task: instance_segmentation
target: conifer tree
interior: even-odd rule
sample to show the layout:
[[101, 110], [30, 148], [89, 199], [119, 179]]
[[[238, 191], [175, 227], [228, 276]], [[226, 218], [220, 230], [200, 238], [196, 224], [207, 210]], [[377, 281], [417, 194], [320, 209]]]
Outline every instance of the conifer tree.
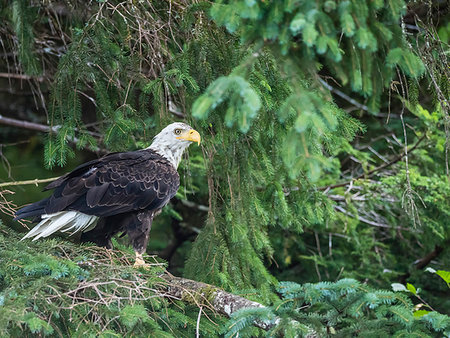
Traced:
[[[448, 319], [434, 315], [415, 321], [411, 327], [400, 319], [403, 312], [409, 319], [413, 313], [411, 301], [386, 291], [393, 282], [410, 283], [423, 287], [421, 296], [443, 313], [449, 305], [446, 286], [422, 270], [431, 264], [438, 270], [449, 266], [449, 147], [450, 143], [448, 37], [450, 26], [441, 19], [443, 8], [439, 2], [420, 3], [401, 0], [281, 1], [218, 0], [213, 2], [170, 1], [134, 2], [106, 1], [88, 5], [82, 1], [69, 1], [60, 6], [55, 2], [15, 0], [1, 7], [0, 42], [5, 52], [0, 71], [28, 79], [36, 104], [36, 113], [22, 113], [15, 116], [40, 122], [45, 130], [44, 167], [54, 169], [73, 165], [84, 148], [99, 153], [144, 148], [158, 129], [174, 119], [185, 119], [202, 132], [202, 149], [191, 149], [189, 164], [181, 168], [182, 185], [174, 204], [162, 213], [152, 232], [153, 242], [162, 247], [183, 228], [188, 234], [183, 239], [196, 237], [193, 244], [184, 243], [179, 250], [186, 261], [181, 270], [186, 277], [212, 284], [274, 307], [237, 314], [223, 332], [258, 334], [250, 325], [256, 319], [274, 321], [273, 332], [288, 333], [300, 328], [291, 320], [301, 321], [302, 329], [320, 332], [356, 330], [381, 334], [384, 322], [408, 333], [431, 327], [434, 333], [443, 331]], [[147, 320], [140, 307], [130, 309], [120, 324], [134, 328], [133, 314], [156, 332], [165, 329]], [[354, 311], [334, 313], [336, 294], [348, 295], [348, 309], [361, 306], [367, 310], [361, 317]], [[300, 312], [297, 306], [312, 292], [315, 298], [306, 312]], [[21, 140], [17, 132], [2, 127], [2, 140]], [[174, 309], [177, 326], [190, 320], [190, 330], [194, 330], [196, 318], [184, 318]], [[44, 333], [51, 329], [32, 315], [29, 322]], [[279, 291], [286, 285], [294, 290], [295, 296]], [[78, 269], [68, 267], [71, 278], [78, 278]], [[46, 267], [32, 267], [37, 272], [56, 262], [44, 259]], [[289, 305], [279, 307], [280, 292]], [[318, 284], [313, 283], [348, 278], [341, 282]], [[278, 283], [289, 279], [303, 285]], [[206, 328], [204, 333], [215, 334], [217, 330]], [[7, 156], [21, 158], [11, 150]], [[11, 225], [10, 216], [3, 219]]]

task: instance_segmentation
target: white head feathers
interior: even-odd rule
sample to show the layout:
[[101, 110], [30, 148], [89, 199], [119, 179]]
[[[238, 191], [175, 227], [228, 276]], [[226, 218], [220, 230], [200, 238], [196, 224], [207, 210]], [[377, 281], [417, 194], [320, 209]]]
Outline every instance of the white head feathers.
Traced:
[[182, 155], [186, 148], [193, 142], [200, 143], [200, 137], [199, 133], [186, 124], [179, 122], [175, 122], [165, 127], [160, 133], [155, 136], [151, 145], [146, 149], [150, 149], [169, 160], [172, 165], [177, 168], [181, 160]]

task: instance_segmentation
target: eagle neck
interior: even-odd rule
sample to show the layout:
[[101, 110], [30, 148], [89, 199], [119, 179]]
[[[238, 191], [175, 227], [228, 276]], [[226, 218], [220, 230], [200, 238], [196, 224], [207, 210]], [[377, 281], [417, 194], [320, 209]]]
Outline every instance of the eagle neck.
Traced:
[[[175, 169], [177, 169], [182, 158], [183, 153], [186, 148], [187, 147], [170, 147], [169, 145], [165, 144], [157, 144], [153, 143], [150, 147], [146, 148], [152, 150], [166, 159], [173, 165]], [[189, 145], [188, 143], [187, 146]]]

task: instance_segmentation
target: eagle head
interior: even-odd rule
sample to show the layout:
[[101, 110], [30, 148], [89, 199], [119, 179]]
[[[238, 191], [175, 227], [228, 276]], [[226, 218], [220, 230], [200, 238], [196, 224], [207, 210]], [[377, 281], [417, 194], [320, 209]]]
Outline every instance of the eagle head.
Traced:
[[193, 142], [196, 142], [199, 146], [201, 139], [200, 134], [186, 123], [176, 122], [167, 126], [158, 133], [154, 138], [152, 143], [149, 148], [167, 159], [177, 168], [185, 149]]

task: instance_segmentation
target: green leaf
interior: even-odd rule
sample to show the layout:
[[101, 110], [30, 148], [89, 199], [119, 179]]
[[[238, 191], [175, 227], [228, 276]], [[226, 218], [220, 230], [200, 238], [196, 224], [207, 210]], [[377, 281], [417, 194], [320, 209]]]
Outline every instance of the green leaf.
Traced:
[[436, 270], [430, 267], [427, 267], [425, 271], [432, 273], [434, 273], [441, 277], [447, 284], [450, 288], [450, 272], [445, 270]]
[[439, 270], [435, 273], [439, 276], [448, 284], [450, 284], [450, 271], [440, 270]]
[[413, 313], [413, 314], [415, 318], [419, 318], [429, 313], [430, 313], [430, 311], [424, 310], [418, 310]]
[[417, 290], [416, 289], [412, 284], [408, 283], [407, 283], [406, 287], [409, 291], [415, 295], [417, 294]]

